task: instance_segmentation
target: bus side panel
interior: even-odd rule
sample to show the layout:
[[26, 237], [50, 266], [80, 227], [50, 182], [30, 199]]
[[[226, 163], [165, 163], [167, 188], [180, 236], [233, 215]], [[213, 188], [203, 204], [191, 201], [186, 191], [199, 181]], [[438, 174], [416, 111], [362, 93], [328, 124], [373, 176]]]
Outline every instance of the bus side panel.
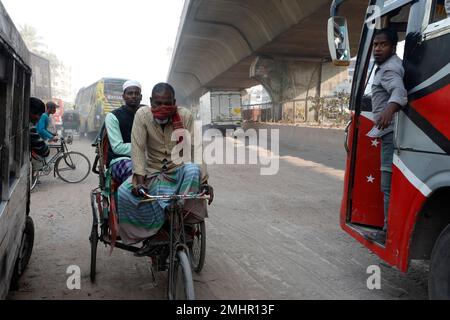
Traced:
[[421, 117], [427, 121], [445, 138], [450, 141], [450, 127], [449, 123], [450, 115], [450, 84], [449, 84], [417, 100], [411, 102], [411, 105]]
[[13, 190], [11, 199], [7, 202], [3, 203], [0, 207], [3, 212], [0, 212], [0, 237], [1, 241], [0, 248], [0, 299], [5, 298], [8, 292], [13, 270], [21, 243], [21, 239], [25, 225], [27, 212], [28, 182], [28, 177], [25, 173]]
[[415, 224], [420, 213], [427, 199], [427, 197], [420, 192], [410, 181], [401, 170], [394, 162], [393, 171], [391, 200], [389, 209], [388, 224], [388, 238], [386, 254], [401, 271], [406, 272], [408, 268], [410, 247]]

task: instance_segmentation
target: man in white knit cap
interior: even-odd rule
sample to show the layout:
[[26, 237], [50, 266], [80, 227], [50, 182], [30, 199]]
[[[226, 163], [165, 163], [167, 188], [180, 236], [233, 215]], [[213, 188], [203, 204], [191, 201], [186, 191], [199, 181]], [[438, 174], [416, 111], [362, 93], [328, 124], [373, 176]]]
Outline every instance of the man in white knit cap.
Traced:
[[105, 127], [107, 131], [109, 142], [108, 157], [108, 161], [107, 165], [110, 169], [111, 176], [116, 182], [120, 184], [128, 178], [132, 174], [131, 153], [131, 134], [135, 115], [137, 111], [141, 106], [142, 97], [141, 90], [142, 88], [140, 83], [131, 79], [123, 84], [123, 98], [125, 105], [118, 109], [107, 115], [105, 121]]

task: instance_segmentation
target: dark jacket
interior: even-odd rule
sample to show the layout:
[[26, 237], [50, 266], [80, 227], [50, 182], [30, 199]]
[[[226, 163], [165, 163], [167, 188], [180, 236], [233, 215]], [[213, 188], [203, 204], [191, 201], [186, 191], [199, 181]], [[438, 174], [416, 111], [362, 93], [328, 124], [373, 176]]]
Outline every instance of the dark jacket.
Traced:
[[49, 147], [39, 134], [35, 126], [30, 126], [30, 146], [31, 152], [32, 152], [41, 157], [47, 157], [50, 153]]
[[[112, 112], [112, 113], [118, 120], [122, 137], [124, 143], [131, 143], [131, 135], [135, 114], [135, 113], [129, 111], [126, 106], [122, 106], [122, 107]], [[108, 152], [108, 161], [107, 165], [109, 166], [111, 162], [115, 159], [123, 157], [128, 157], [128, 155], [123, 155], [115, 154], [109, 145]]]

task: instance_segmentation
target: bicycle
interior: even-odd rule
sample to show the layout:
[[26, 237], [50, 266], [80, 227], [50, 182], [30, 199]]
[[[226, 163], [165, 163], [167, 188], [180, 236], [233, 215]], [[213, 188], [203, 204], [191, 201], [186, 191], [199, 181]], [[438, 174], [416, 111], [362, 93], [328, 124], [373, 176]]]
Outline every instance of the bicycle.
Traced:
[[[79, 152], [69, 151], [67, 144], [71, 144], [71, 139], [66, 140], [64, 137], [60, 137], [60, 145], [49, 145], [49, 148], [57, 151], [55, 155], [48, 161], [44, 158], [38, 156], [32, 153], [30, 174], [31, 188], [32, 192], [35, 188], [41, 175], [49, 176], [53, 169], [55, 178], [57, 176], [65, 182], [73, 184], [82, 182], [89, 176], [91, 165], [89, 159], [83, 154]], [[54, 171], [52, 166], [54, 163]]]

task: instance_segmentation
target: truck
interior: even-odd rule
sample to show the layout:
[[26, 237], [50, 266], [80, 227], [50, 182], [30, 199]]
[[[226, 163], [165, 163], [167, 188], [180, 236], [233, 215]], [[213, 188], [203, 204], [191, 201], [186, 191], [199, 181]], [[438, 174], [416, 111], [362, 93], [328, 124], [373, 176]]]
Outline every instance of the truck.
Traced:
[[236, 130], [242, 123], [242, 96], [240, 91], [209, 91], [200, 98], [200, 118], [204, 129], [215, 128], [213, 129], [218, 129], [224, 132], [228, 129]]
[[[346, 131], [345, 148], [348, 154], [347, 160], [340, 220], [342, 229], [384, 261], [403, 272], [407, 272], [413, 260], [429, 261], [428, 289], [430, 299], [450, 299], [450, 103], [450, 12], [445, 12], [445, 0], [370, 0], [367, 7], [356, 62], [350, 102], [352, 120]], [[373, 240], [369, 235], [384, 228], [384, 216], [383, 195], [381, 189], [381, 140], [367, 136], [374, 126], [374, 116], [371, 103], [372, 83], [377, 67], [373, 62], [373, 41], [376, 30], [388, 27], [397, 31], [400, 41], [404, 41], [405, 51], [401, 56], [405, 72], [404, 83], [408, 93], [408, 103], [397, 115], [394, 137], [395, 151], [392, 168], [392, 181], [385, 243]], [[331, 7], [331, 16], [328, 23], [328, 41], [332, 63], [342, 66], [350, 64], [351, 55], [347, 17], [338, 15], [346, 0], [334, 0]]]

